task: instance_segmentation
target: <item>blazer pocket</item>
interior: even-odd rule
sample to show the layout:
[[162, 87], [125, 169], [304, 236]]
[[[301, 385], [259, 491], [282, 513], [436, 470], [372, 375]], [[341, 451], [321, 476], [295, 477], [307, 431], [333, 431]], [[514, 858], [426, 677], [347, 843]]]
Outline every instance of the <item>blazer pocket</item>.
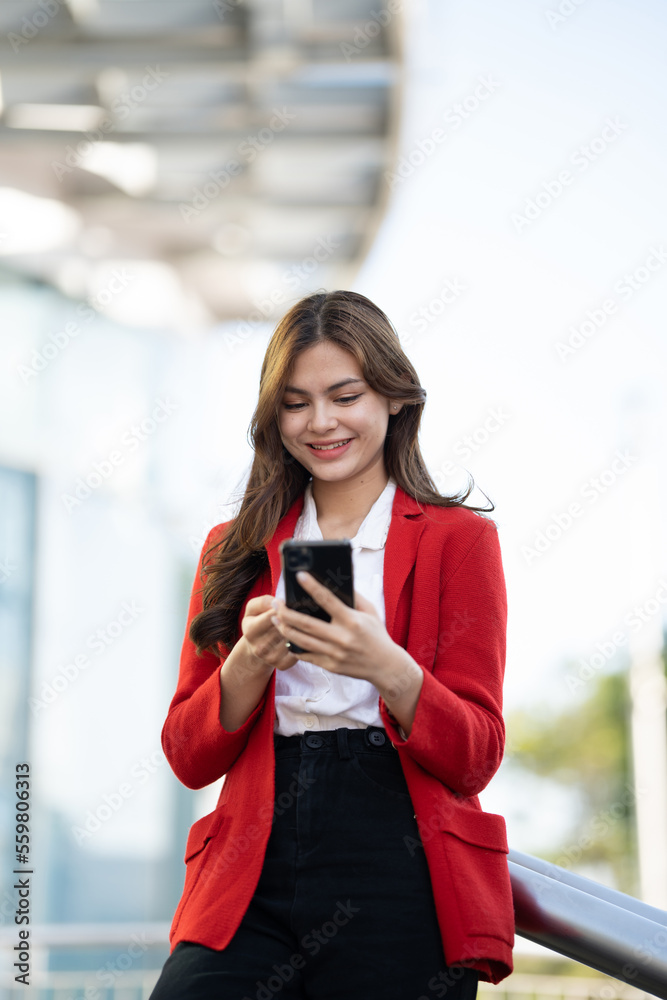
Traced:
[[492, 850], [508, 853], [508, 847], [505, 821], [503, 816], [469, 808], [454, 809], [443, 821], [441, 829], [467, 843]]
[[186, 844], [186, 848], [184, 858], [186, 865], [203, 849], [211, 838], [216, 835], [223, 821], [225, 814], [220, 808], [202, 817], [193, 824], [189, 832]]
[[225, 812], [220, 808], [198, 819], [191, 827], [187, 839], [184, 860], [186, 867], [184, 887], [172, 921], [169, 940], [173, 940], [186, 904], [197, 884], [201, 884], [201, 880], [205, 867], [208, 854], [204, 849], [209, 842], [220, 830], [226, 817]]
[[505, 821], [501, 815], [468, 809], [458, 809], [441, 823], [441, 834], [451, 891], [457, 903], [461, 922], [467, 936], [487, 936], [499, 938], [512, 946], [514, 937], [514, 916], [511, 886], [507, 861], [508, 848]]

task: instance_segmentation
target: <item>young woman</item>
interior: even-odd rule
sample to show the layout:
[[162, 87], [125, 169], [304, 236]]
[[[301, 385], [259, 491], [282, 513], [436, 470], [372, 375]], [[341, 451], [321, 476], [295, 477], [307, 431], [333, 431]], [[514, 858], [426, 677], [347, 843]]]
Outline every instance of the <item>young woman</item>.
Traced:
[[[208, 533], [193, 590], [177, 688], [162, 732], [163, 749], [177, 777], [189, 788], [201, 788], [225, 775], [217, 808], [193, 824], [187, 842], [185, 887], [170, 930], [171, 950], [151, 999], [290, 1000], [430, 1000], [435, 997], [473, 998], [479, 978], [496, 983], [511, 973], [514, 923], [504, 820], [481, 810], [477, 796], [499, 767], [505, 739], [501, 708], [505, 652], [506, 594], [496, 525], [462, 497], [440, 496], [422, 460], [417, 436], [426, 396], [386, 314], [362, 295], [347, 291], [312, 294], [292, 307], [278, 325], [266, 350], [251, 431], [254, 459], [239, 514]], [[299, 575], [301, 584], [332, 617], [328, 623], [286, 608], [278, 546], [286, 538], [352, 540], [356, 606], [349, 608], [309, 574]], [[291, 641], [309, 651], [297, 657], [286, 645]]]

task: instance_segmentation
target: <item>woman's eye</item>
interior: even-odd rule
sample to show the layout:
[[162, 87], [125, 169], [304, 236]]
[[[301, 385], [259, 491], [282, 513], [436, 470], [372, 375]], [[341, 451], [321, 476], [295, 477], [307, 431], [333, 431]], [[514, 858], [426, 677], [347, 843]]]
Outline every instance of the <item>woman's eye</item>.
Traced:
[[[351, 403], [360, 398], [362, 393], [357, 394], [344, 397], [339, 397], [335, 402], [346, 403]], [[283, 405], [285, 409], [293, 411], [301, 409], [302, 407], [306, 405], [303, 401], [298, 403], [284, 403]]]

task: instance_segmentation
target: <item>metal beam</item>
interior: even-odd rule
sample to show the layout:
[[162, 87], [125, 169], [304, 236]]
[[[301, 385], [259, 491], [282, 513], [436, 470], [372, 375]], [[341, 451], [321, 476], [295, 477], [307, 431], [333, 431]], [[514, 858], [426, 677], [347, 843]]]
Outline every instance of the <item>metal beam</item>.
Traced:
[[509, 867], [514, 897], [516, 930], [518, 934], [580, 963], [667, 1000], [667, 913], [624, 894], [544, 861], [515, 851], [509, 851]]

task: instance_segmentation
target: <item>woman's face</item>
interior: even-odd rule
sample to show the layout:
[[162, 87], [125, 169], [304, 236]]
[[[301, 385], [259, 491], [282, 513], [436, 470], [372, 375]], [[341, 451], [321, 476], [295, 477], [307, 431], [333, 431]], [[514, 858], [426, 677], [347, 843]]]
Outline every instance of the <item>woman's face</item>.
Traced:
[[390, 413], [397, 414], [401, 406], [374, 391], [364, 379], [357, 360], [351, 353], [328, 341], [323, 341], [301, 352], [296, 358], [278, 413], [278, 424], [284, 447], [317, 479], [330, 482], [346, 480], [366, 481], [377, 476], [386, 478], [383, 450]]

